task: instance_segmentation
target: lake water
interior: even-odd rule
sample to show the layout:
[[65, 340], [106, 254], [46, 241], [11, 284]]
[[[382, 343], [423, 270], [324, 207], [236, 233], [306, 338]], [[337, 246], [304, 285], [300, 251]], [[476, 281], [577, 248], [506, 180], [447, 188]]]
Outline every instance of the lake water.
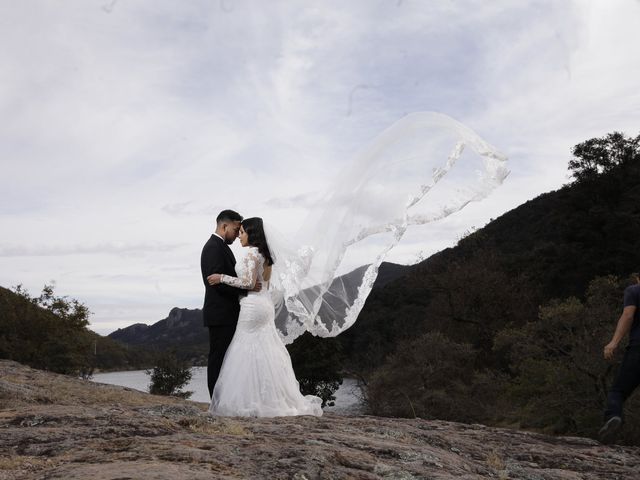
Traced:
[[[362, 407], [359, 394], [360, 390], [355, 379], [345, 378], [342, 384], [335, 394], [336, 398], [334, 407], [325, 407], [325, 411], [346, 414], [355, 414], [362, 413]], [[127, 371], [103, 373], [94, 374], [92, 378], [95, 382], [122, 386], [139, 390], [144, 392], [148, 392], [150, 377], [146, 374], [145, 370], [137, 370], [135, 371]], [[202, 402], [209, 402], [209, 399], [206, 376], [206, 367], [192, 367], [192, 378], [188, 385], [182, 390], [194, 392], [188, 400]]]

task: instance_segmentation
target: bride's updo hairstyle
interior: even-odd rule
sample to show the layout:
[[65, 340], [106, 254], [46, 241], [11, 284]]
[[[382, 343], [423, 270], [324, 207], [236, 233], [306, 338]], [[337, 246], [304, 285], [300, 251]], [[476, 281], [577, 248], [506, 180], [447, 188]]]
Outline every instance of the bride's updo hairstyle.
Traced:
[[264, 231], [262, 218], [258, 217], [252, 217], [242, 221], [242, 226], [248, 237], [248, 244], [252, 246], [257, 247], [259, 252], [264, 256], [268, 265], [273, 265], [274, 262], [271, 256], [267, 243]]

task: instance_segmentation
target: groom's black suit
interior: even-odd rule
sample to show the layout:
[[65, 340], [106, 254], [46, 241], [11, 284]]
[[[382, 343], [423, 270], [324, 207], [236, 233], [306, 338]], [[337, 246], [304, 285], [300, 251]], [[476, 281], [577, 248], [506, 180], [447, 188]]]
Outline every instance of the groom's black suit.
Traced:
[[211, 396], [220, 371], [225, 354], [235, 332], [240, 308], [239, 303], [239, 295], [246, 293], [240, 289], [223, 284], [212, 286], [208, 284], [207, 277], [215, 272], [236, 277], [235, 266], [236, 260], [229, 246], [218, 236], [212, 235], [203, 248], [201, 256], [201, 270], [205, 288], [205, 294], [203, 310], [203, 316], [204, 326], [209, 328], [210, 349], [209, 353], [207, 374], [209, 394]]

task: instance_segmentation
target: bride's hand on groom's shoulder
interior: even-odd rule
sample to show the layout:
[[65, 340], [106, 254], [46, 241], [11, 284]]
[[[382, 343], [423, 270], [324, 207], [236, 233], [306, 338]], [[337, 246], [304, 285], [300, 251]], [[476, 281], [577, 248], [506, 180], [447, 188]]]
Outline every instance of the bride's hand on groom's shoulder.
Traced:
[[210, 275], [207, 278], [208, 283], [213, 286], [217, 285], [221, 283], [221, 279], [222, 275], [217, 273]]

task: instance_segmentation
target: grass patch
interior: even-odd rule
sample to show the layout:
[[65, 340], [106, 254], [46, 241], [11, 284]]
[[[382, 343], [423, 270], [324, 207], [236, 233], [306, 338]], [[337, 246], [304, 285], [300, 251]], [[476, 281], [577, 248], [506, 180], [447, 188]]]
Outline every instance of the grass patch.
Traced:
[[224, 419], [224, 420], [208, 416], [196, 416], [183, 418], [178, 421], [178, 424], [194, 432], [198, 433], [220, 435], [230, 435], [252, 437], [252, 433], [239, 423]]

